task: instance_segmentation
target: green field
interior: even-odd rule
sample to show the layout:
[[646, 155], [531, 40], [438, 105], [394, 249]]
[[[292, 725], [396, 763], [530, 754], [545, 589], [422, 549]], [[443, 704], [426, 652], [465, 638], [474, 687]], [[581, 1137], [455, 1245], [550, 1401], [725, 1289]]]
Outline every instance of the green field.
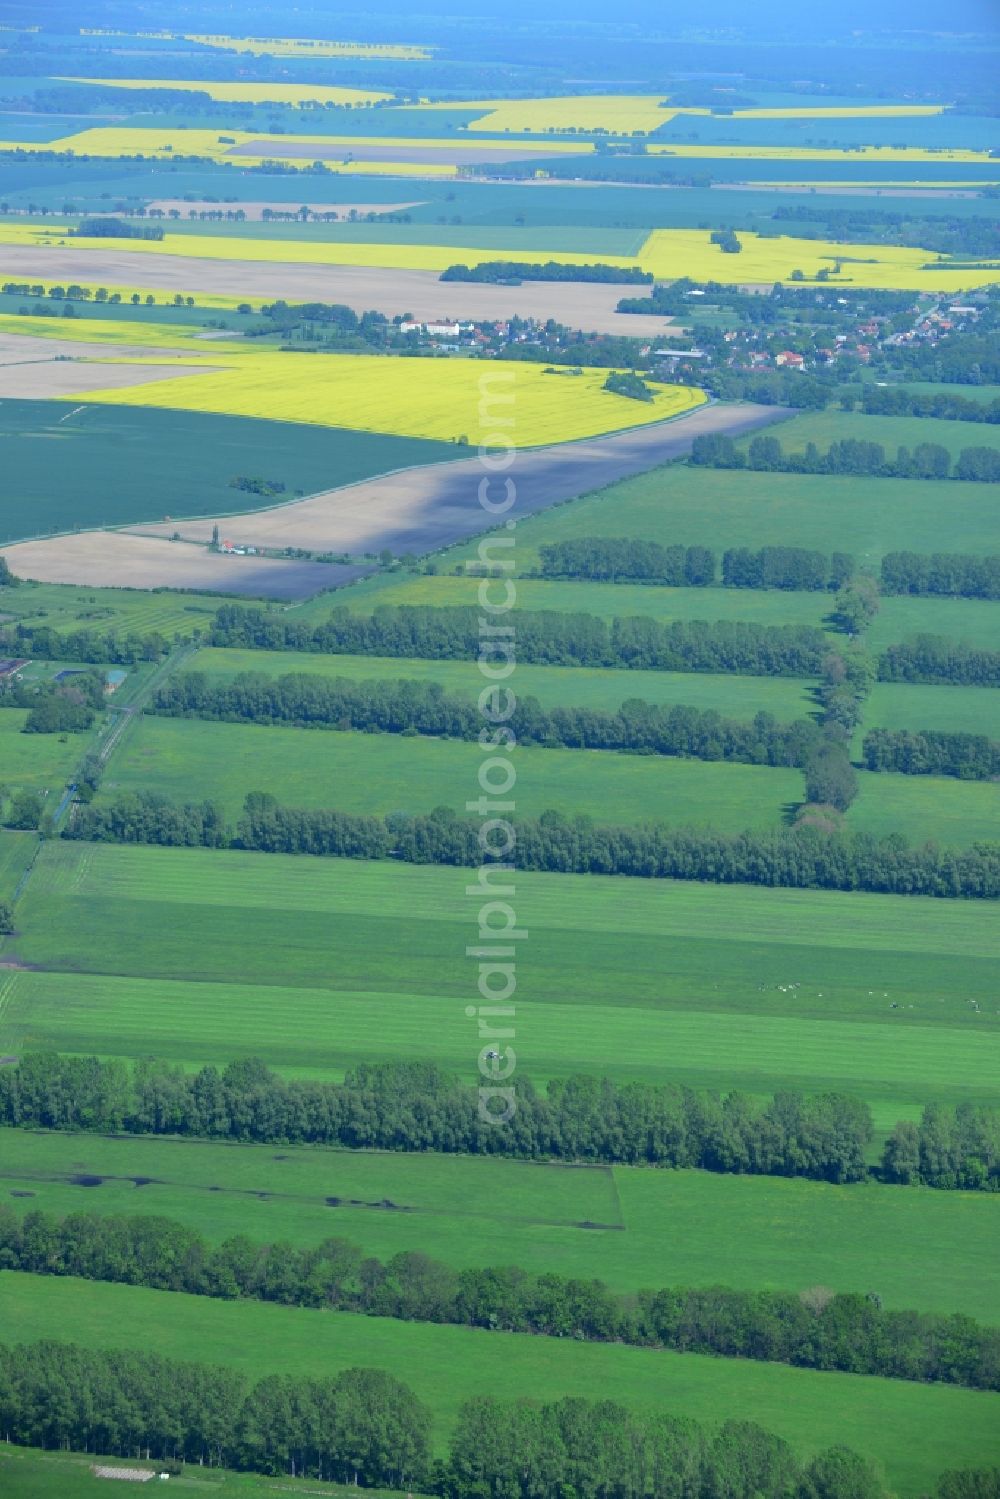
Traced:
[[[107, 1499], [109, 1481], [92, 1473], [95, 1455], [40, 1450], [5, 1444], [0, 1448], [0, 1491], [17, 1499]], [[233, 1496], [282, 1492], [312, 1496], [317, 1493], [312, 1480], [293, 1479], [285, 1473], [279, 1479], [191, 1465], [179, 1476], [171, 1477], [171, 1493], [204, 1497], [206, 1493]], [[357, 1489], [324, 1482], [322, 1493], [332, 1499], [345, 1499], [349, 1495], [357, 1496]], [[156, 1464], [114, 1456], [107, 1461], [115, 1467], [136, 1466], [147, 1470]], [[390, 1495], [390, 1491], [367, 1489], [367, 1499]], [[394, 1490], [394, 1499], [403, 1499]]]
[[[881, 1128], [933, 1098], [992, 1100], [997, 1095], [988, 1058], [1000, 1044], [994, 977], [999, 936], [970, 903], [578, 876], [524, 875], [518, 879], [518, 907], [530, 929], [530, 947], [519, 970], [518, 1056], [525, 1072], [536, 1079], [577, 1070], [762, 1093], [781, 1086], [846, 1089], [869, 1097]], [[463, 1011], [475, 981], [463, 952], [470, 935], [465, 871], [228, 852], [47, 844], [17, 909], [18, 936], [5, 942], [6, 953], [30, 966], [7, 973], [0, 1013], [0, 1051], [51, 1045], [73, 1051], [223, 1064], [234, 1055], [256, 1054], [290, 1072], [338, 1076], [356, 1060], [431, 1056], [463, 1073], [473, 1066], [478, 1045]]]
[[23, 727], [28, 715], [28, 709], [3, 707], [0, 711], [0, 783], [8, 788], [29, 788], [43, 792], [63, 785], [87, 748], [89, 736], [84, 733], [60, 734], [24, 734]]
[[[528, 578], [517, 581], [517, 604], [525, 609], [588, 613], [607, 618], [646, 615], [661, 620], [726, 620], [778, 624], [821, 625], [832, 606], [831, 596], [825, 593], [716, 588], [680, 588], [581, 581], [552, 581]], [[365, 613], [382, 604], [412, 604], [446, 606], [475, 606], [480, 581], [474, 576], [386, 573], [359, 582], [332, 598], [323, 595], [295, 612], [293, 619], [323, 618], [330, 613], [331, 602]]]
[[[447, 444], [289, 423], [201, 413], [88, 405], [68, 415], [58, 402], [4, 400], [0, 408], [0, 436], [5, 466], [4, 498], [0, 506], [0, 542], [54, 532], [259, 509], [275, 502], [229, 486], [235, 475], [283, 482], [287, 500], [410, 465], [449, 460], [459, 455]], [[123, 470], [134, 474], [134, 482], [122, 482]], [[38, 462], [42, 445], [46, 463]]]
[[0, 890], [3, 898], [9, 898], [12, 894], [38, 848], [38, 842], [34, 834], [0, 828]]
[[[176, 800], [216, 800], [234, 821], [249, 790], [265, 790], [298, 807], [330, 807], [360, 813], [427, 812], [445, 805], [464, 815], [466, 801], [480, 796], [477, 774], [483, 755], [477, 743], [421, 737], [301, 729], [292, 727], [144, 717], [116, 758], [102, 787], [103, 796], [141, 789], [155, 790]], [[594, 751], [519, 746], [516, 751], [518, 812], [528, 818], [553, 808], [569, 815], [584, 811], [598, 820], [612, 807], [618, 823], [664, 821], [679, 825], [712, 825], [735, 833], [749, 827], [780, 827], [790, 809], [803, 800], [803, 780], [798, 770]]]
[[945, 845], [968, 847], [977, 841], [1000, 842], [1000, 787], [989, 782], [961, 780], [949, 777], [916, 776], [861, 771], [858, 775], [858, 794], [846, 817], [847, 827], [881, 836], [901, 832], [916, 844], [932, 840]]
[[991, 739], [1000, 740], [1000, 692], [990, 688], [932, 686], [904, 683], [878, 683], [866, 702], [864, 728], [931, 730], [987, 734]]
[[0, 1320], [10, 1341], [57, 1337], [96, 1347], [155, 1347], [162, 1355], [185, 1358], [195, 1346], [205, 1361], [230, 1365], [254, 1377], [279, 1372], [319, 1376], [357, 1365], [384, 1367], [411, 1385], [435, 1413], [437, 1443], [443, 1447], [462, 1401], [482, 1393], [509, 1400], [536, 1391], [551, 1399], [570, 1394], [596, 1399], [612, 1396], [637, 1410], [665, 1410], [716, 1426], [735, 1411], [788, 1439], [803, 1454], [845, 1441], [884, 1466], [892, 1487], [902, 1496], [924, 1494], [942, 1469], [995, 1463], [999, 1450], [1000, 1396], [963, 1389], [668, 1352], [297, 1309], [252, 1302], [232, 1303], [131, 1287], [46, 1279], [4, 1271], [0, 1276]]
[[83, 630], [99, 633], [128, 634], [161, 633], [170, 640], [176, 635], [186, 637], [207, 631], [221, 604], [233, 602], [230, 598], [169, 590], [146, 591], [137, 589], [84, 587], [75, 585], [28, 582], [15, 587], [0, 588], [0, 621], [15, 619], [26, 624], [43, 625], [67, 633]]
[[[828, 476], [807, 476], [706, 469], [674, 464], [626, 480], [518, 523], [517, 563], [521, 572], [537, 565], [537, 546], [543, 542], [587, 536], [632, 536], [673, 544], [702, 544], [719, 550], [737, 546], [789, 545], [850, 552], [862, 564], [876, 567], [883, 553], [905, 549], [923, 552], [948, 551], [988, 554], [996, 551], [996, 486], [982, 484]], [[984, 427], [955, 424], [971, 434], [962, 446], [979, 444]], [[853, 417], [855, 436], [862, 436], [875, 418]], [[784, 440], [791, 427], [777, 427], [774, 433]], [[455, 551], [455, 557], [475, 554], [473, 547]]]
[[[745, 721], [763, 710], [784, 721], [805, 717], [816, 709], [809, 683], [789, 678], [742, 677], [733, 675], [530, 665], [519, 663], [512, 685], [519, 699], [534, 696], [546, 707], [588, 707], [613, 711], [631, 697], [657, 704], [691, 706]], [[225, 680], [243, 672], [262, 672], [270, 676], [301, 672], [330, 678], [345, 677], [355, 680], [393, 680], [404, 679], [439, 682], [450, 693], [478, 697], [485, 683], [477, 662], [213, 648], [207, 646], [187, 662], [184, 668]]]
[[[670, 1284], [801, 1290], [815, 1284], [862, 1293], [875, 1288], [889, 1307], [952, 1311], [1000, 1323], [1000, 1287], [993, 1272], [1000, 1203], [988, 1194], [944, 1192], [874, 1185], [843, 1187], [806, 1181], [630, 1167], [578, 1166], [450, 1156], [205, 1142], [0, 1131], [0, 1200], [19, 1211], [162, 1214], [186, 1223], [216, 1243], [239, 1232], [259, 1242], [317, 1243], [332, 1235], [345, 1237], [382, 1259], [415, 1248], [457, 1267], [513, 1262], [531, 1270], [602, 1279], [621, 1292]], [[730, 1232], [735, 1217], [740, 1223], [739, 1254], [734, 1254]], [[100, 1185], [77, 1186], [82, 1177]]]
[[[1000, 431], [995, 425], [924, 417], [871, 415], [828, 408], [824, 410], [804, 413], [772, 429], [769, 434], [778, 438], [786, 453], [801, 453], [811, 441], [823, 452], [834, 442], [851, 439], [881, 443], [885, 449], [887, 459], [892, 462], [900, 445], [912, 450], [920, 443], [938, 444], [948, 449], [954, 461], [963, 448], [983, 446], [994, 448], [1000, 446]], [[745, 452], [753, 438], [745, 437], [737, 445]], [[953, 392], [964, 395], [965, 387], [951, 387]]]
[[[866, 642], [872, 650], [881, 651], [890, 645], [920, 634], [938, 635], [979, 648], [1000, 651], [1000, 602], [960, 598], [899, 596], [882, 598], [878, 615], [866, 634]], [[951, 695], [955, 688], [946, 687], [939, 689]]]

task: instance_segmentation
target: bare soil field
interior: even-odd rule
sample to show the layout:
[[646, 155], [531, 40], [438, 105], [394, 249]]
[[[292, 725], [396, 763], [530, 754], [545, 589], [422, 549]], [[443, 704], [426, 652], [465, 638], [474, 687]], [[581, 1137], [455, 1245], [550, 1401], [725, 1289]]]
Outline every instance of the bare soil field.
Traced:
[[32, 400], [64, 396], [83, 395], [90, 391], [121, 388], [191, 375], [208, 373], [217, 368], [207, 365], [173, 364], [168, 366], [136, 364], [124, 365], [38, 359], [18, 364], [0, 364], [0, 398]]
[[95, 531], [15, 544], [0, 551], [17, 575], [45, 582], [136, 588], [170, 587], [289, 601], [302, 598], [368, 573], [372, 569], [306, 561], [219, 555], [203, 547], [119, 532]]
[[232, 202], [221, 202], [215, 200], [161, 199], [149, 203], [148, 210], [157, 210], [167, 213], [176, 209], [184, 218], [192, 211], [229, 211], [242, 210], [247, 221], [254, 222], [262, 221], [265, 209], [280, 213], [294, 212], [300, 206], [306, 206], [314, 213], [347, 220], [352, 212], [360, 218], [370, 213], [382, 214], [402, 212], [422, 205], [424, 200], [385, 203], [349, 202], [291, 204], [287, 202], [241, 200]]
[[112, 347], [101, 346], [91, 342], [69, 338], [40, 338], [27, 333], [0, 333], [0, 366], [42, 363], [58, 359], [99, 359], [103, 353], [116, 356], [141, 358], [147, 356], [183, 361], [185, 353], [137, 344], [117, 344]]
[[433, 146], [357, 143], [346, 141], [335, 143], [284, 141], [278, 145], [272, 140], [255, 140], [234, 146], [224, 153], [225, 158], [278, 156], [283, 159], [390, 162], [460, 166], [511, 161], [520, 162], [552, 158], [552, 148], [512, 145], [499, 148], [491, 141], [484, 146]]
[[[240, 543], [272, 547], [297, 546], [310, 549], [358, 553], [388, 548], [398, 555], [409, 551], [419, 554], [486, 530], [488, 522], [477, 495], [485, 470], [476, 458], [440, 465], [423, 465], [235, 518], [228, 525]], [[515, 514], [520, 517], [648, 470], [690, 451], [693, 438], [706, 432], [742, 433], [789, 416], [786, 407], [708, 405], [678, 419], [606, 437], [518, 453], [508, 473], [517, 487]], [[135, 527], [135, 536], [164, 537], [179, 529], [185, 539], [207, 542], [218, 516], [166, 525], [157, 524]], [[494, 479], [492, 495], [502, 497], [504, 476]]]
[[547, 318], [584, 331], [663, 339], [686, 331], [663, 316], [616, 313], [617, 302], [637, 289], [613, 284], [571, 282], [525, 283], [517, 287], [440, 281], [435, 272], [349, 266], [341, 267], [232, 260], [227, 262], [113, 249], [80, 249], [57, 246], [0, 246], [0, 279], [24, 279], [79, 283], [188, 293], [201, 292], [251, 298], [338, 302], [358, 312], [376, 308], [390, 316], [409, 312], [419, 321], [508, 319], [513, 316]]

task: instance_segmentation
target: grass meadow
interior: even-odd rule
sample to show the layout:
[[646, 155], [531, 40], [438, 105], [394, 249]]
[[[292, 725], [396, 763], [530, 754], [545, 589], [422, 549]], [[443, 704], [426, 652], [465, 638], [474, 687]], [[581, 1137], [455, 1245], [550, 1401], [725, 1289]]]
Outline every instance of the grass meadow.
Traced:
[[965, 781], [955, 778], [862, 772], [858, 776], [858, 796], [846, 814], [847, 827], [880, 836], [903, 832], [914, 844], [932, 840], [944, 845], [967, 847], [977, 841], [1000, 842], [1000, 794], [995, 783], [987, 781]]
[[[107, 1499], [108, 1481], [93, 1474], [94, 1455], [26, 1448], [5, 1443], [0, 1450], [0, 1489], [18, 1499], [102, 1499]], [[268, 1477], [191, 1466], [182, 1476], [172, 1478], [171, 1493], [232, 1496], [274, 1494], [276, 1480]], [[311, 1480], [293, 1479], [286, 1474], [282, 1476], [281, 1490], [291, 1494], [316, 1495]], [[356, 1498], [358, 1490], [324, 1482], [323, 1493], [333, 1499]], [[134, 1466], [148, 1470], [148, 1463], [114, 1457], [110, 1462], [116, 1467]], [[366, 1490], [368, 1499], [379, 1499], [390, 1494], [388, 1490]], [[402, 1499], [401, 1495], [394, 1493], [391, 1499]]]
[[[814, 442], [822, 453], [835, 441], [857, 439], [880, 443], [884, 446], [887, 458], [894, 459], [898, 447], [904, 446], [912, 450], [920, 443], [933, 443], [946, 447], [954, 460], [964, 448], [976, 446], [1000, 447], [1000, 433], [994, 425], [921, 417], [868, 415], [829, 408], [824, 410], [804, 413], [775, 428], [774, 432], [787, 453], [801, 453], [809, 442]], [[749, 439], [743, 438], [738, 445], [745, 452], [749, 446]], [[965, 386], [957, 389], [963, 395]]]
[[911, 730], [936, 730], [950, 732], [984, 733], [994, 740], [1000, 740], [1000, 692], [990, 688], [933, 686], [905, 683], [878, 683], [866, 703], [864, 729], [876, 727]]
[[[752, 677], [717, 674], [531, 665], [517, 663], [516, 688], [519, 698], [535, 697], [546, 707], [586, 707], [613, 711], [631, 697], [662, 705], [684, 704], [745, 721], [763, 710], [783, 721], [804, 717], [816, 710], [810, 683], [799, 679]], [[474, 661], [420, 659], [232, 649], [204, 647], [187, 664], [187, 669], [218, 679], [229, 679], [243, 672], [261, 672], [273, 677], [299, 672], [331, 678], [389, 681], [402, 679], [438, 682], [450, 693], [477, 698], [483, 687], [482, 674]]]
[[[358, 813], [425, 812], [447, 805], [463, 816], [467, 799], [479, 797], [477, 775], [483, 753], [476, 742], [292, 727], [145, 717], [116, 759], [101, 789], [106, 796], [142, 789], [155, 790], [175, 800], [217, 800], [234, 820], [248, 791], [267, 790], [296, 806], [331, 807]], [[601, 818], [612, 807], [616, 821], [712, 825], [737, 833], [747, 827], [778, 827], [803, 796], [802, 776], [798, 770], [583, 750], [521, 746], [516, 751], [519, 814], [532, 818], [549, 809]]]
[[[841, 1088], [869, 1098], [881, 1128], [918, 1109], [929, 1098], [994, 1100], [993, 1071], [985, 1061], [1000, 1045], [1000, 1021], [993, 982], [999, 937], [971, 905], [916, 898], [770, 890], [580, 876], [524, 875], [518, 881], [518, 906], [530, 914], [530, 949], [519, 973], [519, 1053], [525, 1073], [537, 1079], [580, 1071], [765, 1093], [777, 1087]], [[461, 1073], [472, 1067], [479, 1046], [463, 1014], [471, 983], [464, 949], [469, 937], [465, 871], [215, 851], [46, 844], [18, 907], [18, 935], [5, 941], [4, 953], [29, 967], [7, 973], [0, 1026], [0, 1049], [43, 1047], [135, 1057], [152, 1054], [190, 1065], [256, 1054], [285, 1071], [337, 1076], [358, 1060], [430, 1056]]]
[[[466, 800], [478, 794], [477, 772], [483, 754], [474, 742], [424, 737], [146, 716], [124, 744], [102, 786], [103, 799], [135, 791], [157, 791], [175, 801], [215, 800], [234, 823], [248, 792], [265, 790], [299, 807], [329, 807], [362, 814], [425, 813], [444, 805], [464, 816]], [[805, 797], [800, 770], [602, 751], [521, 746], [516, 751], [518, 812], [531, 818], [553, 808], [569, 817], [579, 814], [626, 824], [656, 821], [678, 826], [709, 826], [728, 832], [783, 826]], [[969, 847], [976, 839], [1000, 837], [1000, 802], [991, 783], [862, 772], [848, 823], [859, 830]]]
[[[671, 1284], [802, 1290], [816, 1283], [861, 1294], [875, 1288], [889, 1307], [952, 1312], [1000, 1323], [1000, 1288], [993, 1273], [1000, 1204], [990, 1195], [868, 1185], [845, 1187], [793, 1179], [726, 1176], [635, 1167], [577, 1166], [465, 1157], [195, 1141], [0, 1131], [0, 1200], [19, 1211], [162, 1214], [187, 1224], [215, 1243], [240, 1232], [259, 1242], [317, 1243], [332, 1235], [347, 1238], [382, 1259], [414, 1248], [460, 1268], [502, 1263], [606, 1281], [620, 1292]], [[734, 1218], [741, 1224], [737, 1252], [730, 1232]]]
[[3, 707], [0, 711], [0, 783], [9, 788], [27, 788], [43, 792], [66, 781], [73, 767], [82, 756], [87, 744], [87, 736], [81, 733], [57, 734], [24, 734], [23, 728], [28, 715], [28, 709]]
[[[606, 618], [646, 615], [664, 622], [675, 620], [716, 620], [751, 621], [766, 625], [791, 623], [821, 626], [831, 607], [831, 597], [825, 593], [713, 588], [675, 588], [652, 585], [582, 581], [551, 581], [538, 578], [520, 578], [517, 582], [517, 603], [523, 609], [589, 613]], [[463, 575], [383, 573], [359, 582], [332, 601], [366, 613], [380, 604], [427, 604], [441, 606], [475, 606], [480, 579]], [[295, 618], [325, 617], [330, 611], [330, 597], [318, 597], [296, 612]]]
[[[521, 572], [537, 565], [537, 547], [541, 542], [588, 536], [631, 536], [668, 543], [701, 544], [720, 550], [733, 546], [794, 545], [825, 551], [849, 551], [862, 565], [876, 567], [885, 551], [953, 551], [988, 554], [996, 551], [995, 486], [986, 484], [764, 473], [707, 469], [674, 464], [629, 479], [519, 522], [517, 560]], [[852, 435], [861, 437], [873, 429], [876, 418], [852, 416]], [[969, 434], [962, 446], [978, 444], [985, 427], [956, 423]], [[785, 443], [794, 427], [791, 423], [771, 429]], [[453, 555], [474, 555], [475, 545]]]
[[152, 591], [27, 582], [15, 587], [0, 588], [0, 617], [34, 625], [45, 625], [67, 634], [82, 630], [125, 635], [159, 632], [171, 640], [175, 635], [187, 638], [199, 632], [206, 632], [221, 605], [232, 601], [227, 598], [168, 590]]
[[36, 852], [38, 847], [37, 841], [31, 833], [4, 829], [0, 829], [0, 898], [9, 898], [12, 894]]
[[[880, 651], [892, 644], [923, 633], [941, 636], [987, 650], [1000, 650], [1000, 602], [965, 598], [896, 596], [882, 598], [878, 615], [866, 634], [866, 642], [872, 650]], [[967, 690], [945, 686], [938, 689], [948, 696]]]
[[883, 1466], [893, 1489], [903, 1497], [924, 1494], [944, 1468], [990, 1464], [996, 1459], [1000, 1396], [976, 1391], [710, 1357], [313, 1311], [258, 1303], [232, 1303], [131, 1287], [39, 1278], [7, 1271], [0, 1274], [0, 1317], [10, 1341], [57, 1337], [94, 1347], [155, 1347], [162, 1355], [185, 1358], [196, 1345], [205, 1361], [232, 1366], [253, 1378], [272, 1373], [323, 1376], [357, 1365], [383, 1367], [413, 1386], [435, 1413], [437, 1445], [444, 1446], [462, 1401], [483, 1393], [511, 1400], [531, 1391], [599, 1399], [612, 1392], [618, 1401], [641, 1410], [664, 1410], [716, 1426], [733, 1411], [787, 1438], [803, 1455], [845, 1441]]

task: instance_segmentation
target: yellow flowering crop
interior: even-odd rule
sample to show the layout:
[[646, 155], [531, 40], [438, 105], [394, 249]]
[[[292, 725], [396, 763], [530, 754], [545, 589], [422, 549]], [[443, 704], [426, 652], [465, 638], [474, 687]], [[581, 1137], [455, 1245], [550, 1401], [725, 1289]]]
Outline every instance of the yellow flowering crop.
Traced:
[[829, 272], [829, 284], [852, 287], [952, 292], [1000, 282], [1000, 264], [983, 263], [981, 267], [969, 269], [929, 269], [936, 265], [947, 266], [947, 260], [926, 249], [879, 244], [849, 244], [784, 236], [772, 238], [737, 230], [742, 250], [737, 254], [724, 253], [704, 230], [657, 230], [650, 234], [638, 253], [637, 261], [660, 281], [686, 277], [701, 281], [714, 280], [727, 284], [789, 282], [795, 269], [811, 280], [823, 269]]
[[204, 329], [198, 325], [177, 325], [127, 319], [74, 318], [37, 316], [14, 314], [0, 314], [0, 334], [50, 339], [68, 339], [78, 343], [92, 343], [96, 346], [140, 346], [171, 351], [182, 350], [186, 353], [202, 356], [228, 352], [242, 353], [246, 345], [235, 338], [206, 338]]
[[[1000, 282], [1000, 264], [986, 260], [950, 268], [948, 258], [920, 247], [849, 243], [783, 236], [767, 237], [738, 230], [741, 252], [729, 255], [711, 242], [708, 230], [668, 229], [652, 231], [635, 257], [601, 256], [602, 262], [619, 267], [640, 267], [665, 282], [685, 276], [698, 281], [715, 280], [726, 284], [788, 282], [797, 270], [808, 280], [826, 270], [830, 285], [953, 293]], [[522, 264], [550, 260], [569, 265], [589, 264], [594, 254], [537, 249], [518, 251], [433, 244], [290, 240], [262, 237], [167, 232], [161, 240], [129, 240], [128, 252], [154, 256], [163, 253], [191, 259], [345, 266], [438, 272], [453, 264], [476, 265], [496, 258]], [[44, 251], [48, 246], [106, 253], [110, 249], [108, 240], [69, 236], [66, 227], [0, 223], [0, 243], [29, 244], [39, 249], [39, 273], [44, 274]]]
[[[480, 408], [485, 391], [495, 398], [513, 392], [511, 438], [519, 446], [528, 447], [579, 439], [658, 421], [695, 408], [706, 400], [701, 391], [681, 386], [654, 387], [656, 397], [649, 403], [604, 391], [605, 370], [547, 373], [538, 365], [516, 362], [445, 359], [416, 360], [362, 355], [291, 354], [274, 351], [225, 356], [226, 369], [121, 389], [88, 392], [87, 401], [247, 416], [450, 441], [467, 438], [472, 445], [480, 441]], [[205, 349], [206, 364], [219, 365], [218, 349]]]

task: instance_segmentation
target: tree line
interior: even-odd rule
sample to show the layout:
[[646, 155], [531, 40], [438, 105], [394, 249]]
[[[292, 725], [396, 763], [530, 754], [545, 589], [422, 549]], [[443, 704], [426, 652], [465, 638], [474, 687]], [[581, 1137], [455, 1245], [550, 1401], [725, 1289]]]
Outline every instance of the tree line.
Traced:
[[121, 217], [113, 216], [84, 218], [76, 228], [72, 228], [65, 232], [72, 237], [136, 239], [150, 241], [162, 241], [164, 237], [164, 229], [157, 225], [136, 225]]
[[446, 281], [502, 283], [512, 281], [585, 282], [633, 284], [651, 284], [654, 278], [652, 274], [635, 267], [622, 267], [599, 262], [587, 264], [569, 264], [555, 261], [529, 262], [493, 260], [481, 262], [472, 267], [462, 264], [453, 264], [440, 273], [439, 280]]
[[1000, 652], [975, 647], [943, 637], [926, 634], [921, 634], [908, 640], [889, 646], [879, 660], [879, 681], [900, 681], [929, 684], [1000, 687]]
[[[788, 676], [816, 676], [829, 646], [822, 628], [803, 625], [762, 625], [755, 622], [657, 621], [645, 616], [608, 620], [592, 614], [516, 609], [506, 617], [516, 630], [517, 658], [525, 663]], [[481, 648], [479, 608], [416, 605], [378, 606], [371, 615], [360, 615], [340, 605], [323, 621], [290, 621], [263, 609], [224, 605], [218, 612], [207, 642], [214, 646], [433, 659], [476, 660]]]
[[868, 732], [863, 740], [862, 755], [866, 768], [872, 771], [890, 771], [904, 774], [950, 776], [965, 780], [988, 780], [1000, 776], [1000, 744], [983, 734], [930, 730], [891, 730], [878, 728]]
[[882, 1174], [885, 1181], [903, 1184], [920, 1184], [943, 1190], [983, 1190], [1000, 1192], [1000, 1111], [964, 1102], [952, 1108], [937, 1104], [926, 1105], [919, 1122], [899, 1121], [887, 1139], [882, 1155]]
[[[192, 671], [171, 677], [155, 694], [151, 710], [158, 715], [394, 734], [416, 734], [478, 742], [483, 722], [476, 699], [446, 692], [440, 684], [413, 679], [361, 680], [295, 672], [275, 678], [259, 672], [241, 673], [226, 681]], [[505, 724], [517, 744], [671, 755], [784, 767], [804, 765], [823, 737], [820, 727], [806, 718], [781, 725], [770, 712], [759, 712], [749, 724], [724, 718], [715, 711], [629, 699], [616, 711], [577, 706], [544, 709], [535, 697], [518, 697]]]
[[165, 636], [155, 631], [145, 635], [130, 633], [121, 634], [84, 630], [61, 633], [49, 625], [19, 623], [0, 630], [0, 651], [6, 654], [42, 660], [130, 665], [145, 661], [158, 661], [168, 653], [170, 645]]
[[746, 453], [726, 434], [705, 434], [694, 438], [689, 462], [696, 466], [787, 473], [929, 480], [1000, 481], [1000, 450], [979, 445], [962, 449], [953, 465], [950, 449], [935, 443], [919, 443], [912, 449], [899, 445], [894, 457], [888, 457], [882, 443], [852, 437], [833, 442], [824, 453], [812, 441], [801, 451], [786, 452], [777, 436], [760, 434], [751, 439]]
[[714, 583], [717, 575], [717, 559], [715, 553], [703, 546], [663, 545], [657, 542], [628, 537], [581, 537], [540, 544], [539, 549], [539, 575], [546, 578], [567, 578], [603, 581], [647, 581], [674, 587], [705, 587]]
[[228, 1300], [241, 1299], [395, 1319], [720, 1356], [987, 1390], [1000, 1390], [1000, 1329], [980, 1326], [968, 1316], [885, 1310], [878, 1294], [836, 1293], [819, 1287], [802, 1292], [669, 1287], [621, 1295], [602, 1281], [501, 1265], [458, 1270], [421, 1252], [403, 1251], [384, 1262], [339, 1236], [305, 1248], [285, 1242], [255, 1243], [243, 1235], [212, 1245], [196, 1230], [164, 1216], [75, 1213], [62, 1217], [34, 1209], [22, 1217], [0, 1204], [0, 1266], [9, 1270], [136, 1286]]
[[328, 1380], [272, 1375], [252, 1384], [234, 1370], [165, 1358], [155, 1353], [128, 1349], [92, 1349], [49, 1340], [0, 1348], [0, 1424], [6, 1440], [30, 1446], [153, 1459], [173, 1459], [211, 1466], [397, 1488], [423, 1480], [430, 1468], [430, 1413], [409, 1388], [384, 1370], [354, 1368]]
[[[729, 834], [710, 829], [647, 824], [624, 826], [595, 824], [587, 815], [569, 819], [555, 810], [514, 822], [518, 867], [523, 870], [685, 880], [807, 889], [860, 890], [950, 898], [993, 899], [1000, 897], [1000, 844], [982, 842], [965, 849], [909, 845], [900, 837], [840, 831], [829, 807], [805, 805], [794, 827]], [[269, 793], [250, 793], [234, 832], [228, 829], [216, 803], [174, 805], [154, 791], [144, 791], [76, 808], [62, 836], [70, 839], [177, 846], [199, 846], [358, 859], [394, 859], [405, 863], [477, 867], [482, 859], [477, 824], [441, 807], [426, 815], [365, 816], [327, 809], [313, 810], [280, 806]], [[817, 777], [841, 775], [842, 760], [814, 767]], [[817, 779], [815, 790], [826, 790], [825, 780]]]
[[881, 586], [884, 593], [1000, 599], [1000, 555], [980, 556], [952, 553], [921, 554], [908, 551], [886, 553], [881, 560]]
[[[987, 402], [964, 396], [954, 391], [924, 392], [903, 386], [866, 385], [860, 399], [860, 409], [864, 414], [921, 417], [993, 424], [1000, 423], [1000, 398]], [[854, 409], [854, 397], [844, 397], [844, 403], [850, 402], [850, 409]]]
[[[192, 1463], [298, 1478], [419, 1491], [445, 1499], [535, 1499], [544, 1494], [569, 1493], [585, 1499], [717, 1499], [889, 1499], [873, 1465], [845, 1446], [832, 1447], [803, 1462], [785, 1441], [751, 1422], [727, 1421], [713, 1431], [662, 1412], [640, 1414], [614, 1402], [568, 1397], [549, 1403], [478, 1396], [462, 1404], [446, 1455], [432, 1459], [431, 1412], [403, 1382], [381, 1369], [350, 1368], [331, 1380], [272, 1374], [252, 1384], [234, 1370], [127, 1349], [94, 1349], [48, 1340], [0, 1348], [0, 1419], [5, 1438], [29, 1446]], [[939, 1499], [988, 1499], [988, 1490], [946, 1489], [944, 1483], [966, 1478], [945, 1474]]]
[[341, 1083], [280, 1077], [255, 1058], [231, 1063], [221, 1072], [209, 1065], [193, 1075], [166, 1063], [144, 1060], [135, 1063], [27, 1052], [18, 1063], [0, 1070], [0, 1123], [22, 1127], [335, 1145], [352, 1149], [383, 1149], [699, 1168], [716, 1172], [806, 1177], [835, 1182], [861, 1181], [867, 1177], [866, 1151], [872, 1136], [872, 1121], [866, 1103], [833, 1091], [813, 1097], [786, 1091], [765, 1102], [734, 1091], [722, 1097], [669, 1084], [626, 1083], [585, 1076], [549, 1080], [543, 1093], [518, 1074], [518, 1108], [502, 1129], [480, 1116], [478, 1088], [427, 1062], [360, 1064]]
[[[539, 545], [539, 575], [548, 578], [568, 578], [601, 581], [646, 582], [675, 587], [703, 587], [715, 585], [719, 577], [717, 553], [704, 546], [663, 545], [657, 542], [628, 537], [579, 537]], [[837, 590], [855, 574], [855, 560], [846, 553], [834, 553], [831, 557], [802, 547], [766, 546], [756, 551], [743, 547], [727, 549], [722, 555], [722, 585], [743, 588], [770, 588], [810, 591]]]

